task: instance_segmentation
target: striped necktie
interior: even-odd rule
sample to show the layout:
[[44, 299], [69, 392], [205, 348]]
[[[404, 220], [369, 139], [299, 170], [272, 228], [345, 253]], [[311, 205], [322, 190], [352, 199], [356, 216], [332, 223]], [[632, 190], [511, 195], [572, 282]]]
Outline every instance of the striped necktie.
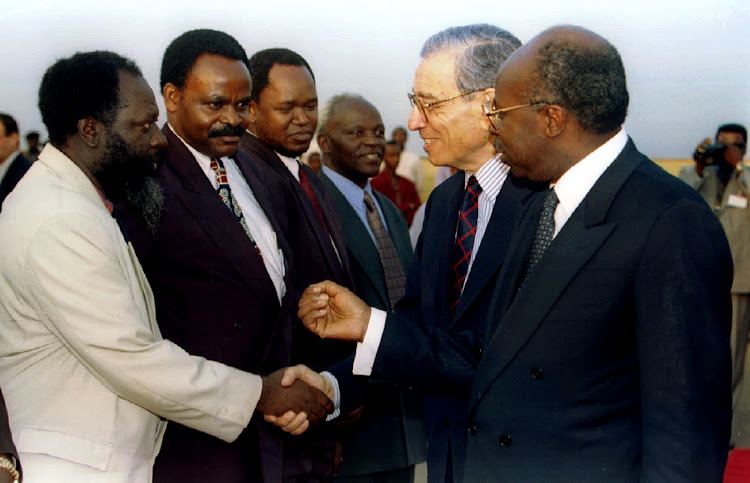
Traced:
[[483, 190], [473, 174], [469, 179], [466, 188], [457, 226], [453, 260], [453, 266], [451, 283], [449, 287], [449, 308], [454, 311], [459, 302], [468, 273], [469, 266], [474, 247], [478, 221], [478, 198]]
[[231, 211], [240, 223], [253, 246], [262, 259], [263, 257], [261, 252], [250, 231], [240, 207], [232, 193], [228, 180], [224, 165], [220, 158], [212, 158], [210, 164], [211, 168], [216, 174], [217, 186], [216, 190], [220, 198], [228, 209]]
[[368, 192], [364, 190], [364, 200], [366, 207], [366, 215], [368, 223], [373, 233], [383, 269], [385, 278], [389, 301], [392, 309], [395, 305], [403, 296], [405, 287], [405, 274], [397, 252], [392, 240], [383, 223], [374, 201]]

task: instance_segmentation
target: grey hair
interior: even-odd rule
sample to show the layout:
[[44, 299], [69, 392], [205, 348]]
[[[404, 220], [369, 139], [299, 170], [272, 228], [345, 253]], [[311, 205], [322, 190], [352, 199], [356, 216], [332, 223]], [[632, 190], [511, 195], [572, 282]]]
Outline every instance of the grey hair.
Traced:
[[501, 66], [512, 52], [522, 45], [519, 39], [509, 32], [501, 28], [488, 24], [473, 24], [471, 25], [451, 27], [430, 37], [425, 43], [420, 54], [422, 58], [426, 58], [436, 53], [451, 49], [462, 50], [456, 62], [455, 71], [455, 80], [460, 92], [476, 91], [494, 87], [497, 74]]
[[334, 96], [326, 103], [319, 116], [317, 134], [319, 135], [327, 133], [328, 125], [333, 115], [340, 104], [352, 101], [357, 101], [370, 106], [377, 111], [373, 104], [359, 94], [353, 93], [342, 93]]

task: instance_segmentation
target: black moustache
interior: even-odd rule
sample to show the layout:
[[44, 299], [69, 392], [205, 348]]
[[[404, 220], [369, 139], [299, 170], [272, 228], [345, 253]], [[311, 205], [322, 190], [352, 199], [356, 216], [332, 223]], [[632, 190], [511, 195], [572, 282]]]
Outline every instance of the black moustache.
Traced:
[[209, 139], [210, 138], [228, 136], [242, 136], [246, 130], [240, 125], [237, 126], [225, 125], [223, 127], [215, 129], [210, 130], [208, 134]]

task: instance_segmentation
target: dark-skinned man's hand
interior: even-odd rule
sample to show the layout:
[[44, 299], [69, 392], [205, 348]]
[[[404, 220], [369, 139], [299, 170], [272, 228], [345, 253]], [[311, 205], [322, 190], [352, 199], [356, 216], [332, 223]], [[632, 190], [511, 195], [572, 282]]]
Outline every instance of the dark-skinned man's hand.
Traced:
[[297, 424], [289, 431], [293, 434], [301, 434], [310, 426], [314, 426], [328, 414], [333, 411], [333, 402], [324, 392], [301, 379], [294, 380], [291, 384], [283, 386], [282, 381], [286, 368], [276, 371], [262, 378], [263, 385], [261, 395], [256, 407], [256, 410], [267, 416], [279, 417], [285, 414], [295, 413], [297, 420]]

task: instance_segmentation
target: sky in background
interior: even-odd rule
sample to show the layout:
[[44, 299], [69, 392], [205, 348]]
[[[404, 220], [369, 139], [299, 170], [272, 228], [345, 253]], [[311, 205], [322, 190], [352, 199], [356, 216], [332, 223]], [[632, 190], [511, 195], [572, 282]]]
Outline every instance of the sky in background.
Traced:
[[[137, 61], [150, 85], [157, 90], [162, 53], [170, 41], [184, 31], [195, 28], [221, 29], [237, 38], [249, 54], [268, 47], [288, 47], [305, 56], [315, 72], [320, 103], [341, 92], [359, 92], [378, 107], [388, 130], [406, 124], [410, 109], [406, 93], [410, 91], [421, 45], [429, 36], [449, 26], [485, 22], [505, 28], [525, 42], [545, 28], [560, 23], [578, 24], [601, 34], [619, 49], [625, 65], [630, 95], [630, 110], [625, 126], [642, 152], [654, 158], [688, 158], [701, 139], [713, 136], [719, 123], [736, 122], [750, 125], [750, 0], [693, 1], [655, 0], [647, 1], [557, 0], [434, 2], [381, 0], [372, 2], [313, 0], [225, 0], [221, 1], [171, 0], [96, 0], [0, 0], [0, 110], [16, 116], [22, 133], [34, 129], [46, 133], [36, 106], [38, 85], [46, 68], [56, 59], [81, 50], [110, 49]], [[417, 134], [409, 137], [409, 149], [424, 155]]]

